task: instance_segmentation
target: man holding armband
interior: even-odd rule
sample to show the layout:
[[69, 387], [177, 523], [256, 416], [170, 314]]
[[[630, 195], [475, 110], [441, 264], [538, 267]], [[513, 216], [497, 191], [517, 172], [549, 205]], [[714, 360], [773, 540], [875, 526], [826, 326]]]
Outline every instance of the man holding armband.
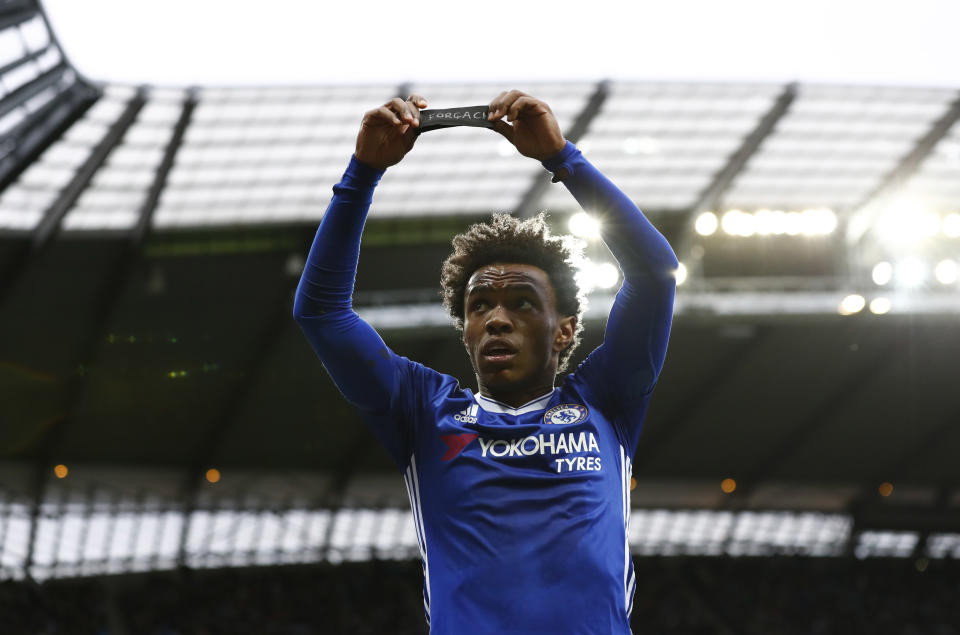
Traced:
[[351, 299], [364, 221], [380, 176], [414, 147], [425, 98], [394, 99], [364, 115], [353, 156], [318, 229], [295, 298], [294, 315], [333, 380], [391, 454], [406, 479], [424, 570], [424, 606], [432, 634], [443, 635], [511, 633], [628, 634], [635, 584], [629, 544], [631, 462], [651, 394], [664, 360], [672, 317], [677, 259], [668, 243], [629, 198], [594, 168], [564, 136], [548, 104], [518, 91], [503, 92], [489, 104], [487, 124], [511, 142], [521, 154], [541, 162], [601, 223], [602, 235], [624, 274], [601, 343], [558, 388], [553, 385], [580, 339], [583, 299], [574, 279], [579, 246], [570, 238], [551, 235], [542, 215], [523, 221], [501, 213], [453, 238], [453, 252], [442, 267], [443, 302], [459, 327], [476, 376], [478, 391], [460, 387], [456, 379], [395, 354], [352, 309]]

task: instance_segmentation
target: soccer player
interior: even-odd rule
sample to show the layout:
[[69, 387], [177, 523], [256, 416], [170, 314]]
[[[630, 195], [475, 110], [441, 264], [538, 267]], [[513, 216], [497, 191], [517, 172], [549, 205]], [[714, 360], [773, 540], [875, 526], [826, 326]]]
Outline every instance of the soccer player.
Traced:
[[574, 279], [575, 248], [571, 240], [551, 235], [541, 215], [524, 221], [500, 214], [454, 238], [454, 250], [441, 269], [444, 303], [462, 332], [464, 345], [476, 374], [477, 392], [461, 387], [456, 379], [395, 354], [352, 309], [351, 300], [362, 230], [375, 188], [385, 169], [399, 162], [414, 145], [423, 96], [395, 99], [364, 115], [353, 156], [316, 234], [295, 298], [294, 315], [341, 393], [357, 408], [403, 472], [413, 512], [424, 572], [424, 606], [431, 632], [440, 635], [512, 633], [629, 634], [635, 577], [628, 545], [631, 463], [650, 396], [664, 360], [672, 316], [677, 260], [668, 243], [627, 196], [602, 175], [563, 136], [549, 105], [519, 91], [508, 91], [491, 101], [488, 117], [521, 154], [537, 160], [568, 188], [583, 208], [600, 217], [603, 237], [625, 276], [610, 313], [603, 342], [557, 388], [553, 384], [578, 341], [583, 303]]

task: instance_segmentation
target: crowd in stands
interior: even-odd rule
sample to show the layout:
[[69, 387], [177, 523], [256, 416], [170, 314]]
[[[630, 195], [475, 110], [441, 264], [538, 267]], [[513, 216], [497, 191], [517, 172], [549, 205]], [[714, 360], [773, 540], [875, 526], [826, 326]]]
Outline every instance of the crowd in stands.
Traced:
[[[0, 632], [4, 634], [177, 635], [256, 634], [260, 635], [365, 634], [425, 635], [428, 631], [422, 611], [420, 564], [415, 562], [374, 561], [358, 563], [208, 570], [186, 570], [44, 582], [0, 581]], [[960, 635], [960, 562], [946, 561], [760, 558], [674, 558], [638, 558], [633, 630], [637, 635], [764, 634], [798, 635], [888, 633], [903, 635]]]

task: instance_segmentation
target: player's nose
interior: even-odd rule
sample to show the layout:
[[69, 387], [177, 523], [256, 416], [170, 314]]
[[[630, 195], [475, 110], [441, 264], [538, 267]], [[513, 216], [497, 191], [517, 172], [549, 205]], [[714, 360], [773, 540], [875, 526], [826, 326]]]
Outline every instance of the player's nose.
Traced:
[[493, 334], [505, 332], [510, 332], [512, 329], [512, 323], [506, 310], [502, 305], [497, 305], [488, 313], [485, 328], [487, 332]]

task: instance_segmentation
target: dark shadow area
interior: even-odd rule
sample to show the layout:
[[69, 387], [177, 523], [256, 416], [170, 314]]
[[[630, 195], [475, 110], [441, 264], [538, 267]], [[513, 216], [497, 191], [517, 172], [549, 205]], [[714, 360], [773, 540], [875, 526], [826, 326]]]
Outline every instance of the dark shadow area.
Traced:
[[[49, 633], [166, 635], [265, 634], [427, 634], [421, 607], [421, 567], [416, 561], [374, 561], [358, 563], [210, 570], [186, 570], [133, 575], [33, 583], [0, 582], [0, 613], [4, 635]], [[638, 583], [632, 624], [635, 634], [839, 634], [884, 633], [943, 635], [960, 633], [960, 613], [955, 602], [960, 592], [960, 567], [955, 561], [816, 559], [645, 558], [637, 560]]]

